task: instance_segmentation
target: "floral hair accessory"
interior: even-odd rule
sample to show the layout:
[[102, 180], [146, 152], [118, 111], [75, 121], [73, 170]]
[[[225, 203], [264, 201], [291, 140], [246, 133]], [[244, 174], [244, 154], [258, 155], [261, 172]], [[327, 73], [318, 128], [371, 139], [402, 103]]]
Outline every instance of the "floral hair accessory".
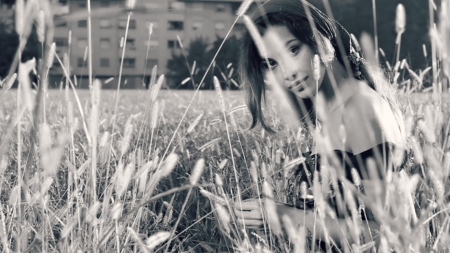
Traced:
[[348, 57], [352, 65], [353, 68], [354, 66], [354, 71], [353, 73], [355, 78], [356, 78], [359, 80], [363, 80], [364, 78], [360, 69], [360, 65], [366, 60], [362, 57], [361, 57], [359, 53], [357, 52], [352, 48], [351, 47], [350, 54]]

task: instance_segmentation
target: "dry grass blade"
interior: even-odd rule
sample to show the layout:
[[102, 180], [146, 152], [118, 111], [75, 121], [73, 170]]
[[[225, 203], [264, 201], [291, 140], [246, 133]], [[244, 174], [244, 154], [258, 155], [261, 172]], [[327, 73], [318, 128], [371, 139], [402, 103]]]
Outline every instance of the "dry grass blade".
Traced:
[[151, 252], [148, 249], [147, 245], [142, 241], [140, 237], [131, 227], [127, 227], [127, 231], [131, 234], [134, 240], [135, 240], [139, 247], [142, 251], [143, 252]]
[[206, 143], [205, 144], [198, 148], [198, 150], [202, 151], [217, 143], [221, 140], [221, 137], [214, 139]]
[[202, 189], [200, 189], [200, 193], [204, 196], [210, 199], [211, 201], [216, 202], [221, 205], [227, 205], [226, 200], [222, 198], [206, 190]]

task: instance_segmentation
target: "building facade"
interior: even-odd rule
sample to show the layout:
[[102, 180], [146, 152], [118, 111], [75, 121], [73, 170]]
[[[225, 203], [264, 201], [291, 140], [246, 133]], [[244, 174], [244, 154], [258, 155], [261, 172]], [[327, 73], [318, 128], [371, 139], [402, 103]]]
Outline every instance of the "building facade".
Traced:
[[[104, 81], [114, 77], [113, 81], [104, 84], [104, 88], [116, 88], [122, 54], [122, 45], [126, 45], [123, 67], [122, 82], [121, 88], [137, 88], [144, 87], [154, 66], [158, 65], [158, 75], [165, 73], [167, 62], [171, 57], [173, 52], [180, 53], [180, 46], [177, 36], [181, 39], [183, 46], [187, 47], [190, 41], [198, 37], [208, 38], [209, 44], [216, 40], [216, 36], [224, 38], [236, 18], [235, 13], [243, 0], [204, 1], [200, 0], [138, 0], [128, 20], [130, 11], [126, 9], [124, 0], [91, 0], [92, 52], [92, 58], [93, 76]], [[87, 63], [88, 29], [86, 0], [60, 0], [61, 4], [68, 6], [68, 14], [60, 15], [55, 18], [55, 40], [58, 55], [62, 58], [65, 53], [70, 57], [71, 74], [77, 76], [78, 86], [87, 87], [87, 78], [88, 70]], [[53, 67], [52, 72], [52, 86], [57, 85], [63, 78], [63, 72], [61, 67]], [[240, 18], [231, 33], [239, 36], [244, 27], [242, 19]], [[149, 41], [149, 24], [153, 24], [153, 31]], [[129, 29], [125, 44], [123, 40], [127, 25]]]

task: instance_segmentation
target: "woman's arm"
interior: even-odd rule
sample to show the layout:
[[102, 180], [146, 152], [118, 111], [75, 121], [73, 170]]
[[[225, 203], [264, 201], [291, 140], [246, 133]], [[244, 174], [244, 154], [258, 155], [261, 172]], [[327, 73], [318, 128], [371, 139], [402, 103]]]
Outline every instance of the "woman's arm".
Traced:
[[[364, 221], [362, 225], [357, 224], [357, 228], [353, 227], [353, 222], [348, 222], [344, 219], [334, 219], [328, 216], [322, 221], [319, 218], [317, 214], [311, 210], [303, 210], [295, 208], [279, 203], [277, 208], [280, 218], [285, 214], [291, 222], [288, 226], [295, 226], [296, 230], [299, 226], [304, 226], [310, 234], [315, 233], [315, 239], [325, 241], [325, 234], [327, 234], [330, 239], [339, 246], [343, 243], [348, 243], [350, 244], [355, 243], [352, 238], [358, 237], [359, 239], [362, 234], [366, 239], [366, 243], [374, 240], [376, 245], [378, 245], [378, 232], [380, 228], [379, 224], [375, 221]], [[358, 229], [360, 234], [358, 235], [354, 232]], [[284, 224], [285, 227], [288, 224]]]

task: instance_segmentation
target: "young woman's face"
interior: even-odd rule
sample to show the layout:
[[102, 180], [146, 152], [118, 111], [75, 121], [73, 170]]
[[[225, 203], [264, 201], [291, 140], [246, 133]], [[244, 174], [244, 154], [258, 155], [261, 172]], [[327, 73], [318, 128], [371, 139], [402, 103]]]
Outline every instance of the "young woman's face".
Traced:
[[[269, 66], [267, 64], [265, 59], [261, 57], [261, 67], [265, 83], [270, 86], [278, 84], [283, 85], [297, 96], [301, 98], [310, 98], [316, 95], [316, 81], [313, 74], [313, 58], [314, 54], [310, 47], [299, 40], [284, 26], [270, 26], [265, 32], [262, 38], [268, 60]], [[325, 72], [325, 67], [321, 62], [320, 66], [319, 85], [322, 83]], [[269, 73], [271, 68], [273, 76]]]

